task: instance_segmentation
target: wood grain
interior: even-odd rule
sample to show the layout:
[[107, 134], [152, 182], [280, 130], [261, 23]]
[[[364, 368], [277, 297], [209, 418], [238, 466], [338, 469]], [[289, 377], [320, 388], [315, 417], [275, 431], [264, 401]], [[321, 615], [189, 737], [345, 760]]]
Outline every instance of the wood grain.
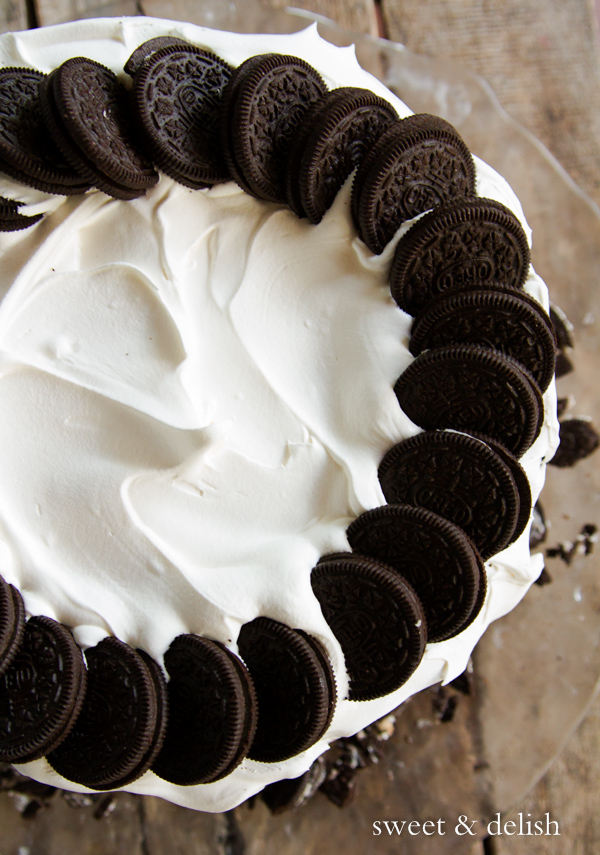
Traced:
[[563, 751], [537, 785], [520, 804], [507, 814], [505, 818], [518, 821], [518, 812], [522, 812], [525, 820], [529, 814], [532, 819], [543, 819], [548, 812], [551, 819], [559, 823], [560, 836], [542, 836], [512, 837], [505, 834], [495, 837], [489, 851], [489, 855], [541, 855], [592, 855], [600, 850], [600, 818], [599, 803], [600, 783], [600, 696], [594, 702], [588, 714]]
[[365, 33], [376, 36], [379, 34], [378, 21], [375, 5], [375, 0], [337, 0], [272, 0], [272, 5], [278, 8], [283, 8], [290, 6], [311, 11], [329, 18], [346, 29], [356, 32]]
[[26, 5], [24, 0], [3, 0], [0, 3], [0, 33], [5, 32], [27, 29], [28, 25]]
[[579, 185], [600, 203], [600, 59], [596, 21], [592, 4], [586, 0], [515, 0], [482, 4], [480, 0], [429, 0], [425, 4], [412, 0], [383, 0], [383, 15], [389, 38], [402, 43], [415, 52], [456, 61], [487, 79], [507, 112], [544, 142]]

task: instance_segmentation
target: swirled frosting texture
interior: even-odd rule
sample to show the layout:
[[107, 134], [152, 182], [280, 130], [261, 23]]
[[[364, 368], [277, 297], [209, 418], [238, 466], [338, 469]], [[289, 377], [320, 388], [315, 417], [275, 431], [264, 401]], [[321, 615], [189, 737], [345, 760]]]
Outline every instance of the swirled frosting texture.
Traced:
[[[243, 763], [232, 775], [214, 784], [185, 788], [169, 785], [149, 772], [127, 789], [158, 795], [193, 808], [218, 811], [230, 808], [275, 779], [299, 775], [334, 738], [353, 733], [426, 686], [458, 676], [486, 625], [515, 606], [542, 568], [529, 555], [527, 534], [489, 563], [490, 592], [479, 618], [457, 638], [428, 646], [420, 668], [399, 691], [373, 702], [346, 701], [347, 679], [340, 647], [326, 624], [310, 586], [310, 571], [322, 553], [348, 548], [344, 530], [355, 515], [385, 503], [377, 478], [378, 461], [393, 444], [419, 431], [400, 410], [391, 387], [412, 359], [406, 347], [411, 321], [392, 301], [387, 281], [395, 240], [376, 258], [358, 240], [350, 218], [348, 183], [320, 225], [313, 227], [283, 207], [256, 201], [230, 182], [202, 192], [189, 190], [165, 177], [145, 197], [131, 202], [116, 201], [95, 190], [78, 198], [49, 197], [0, 178], [0, 194], [26, 202], [25, 211], [48, 213], [32, 231], [1, 235], [0, 316], [0, 544], [4, 577], [21, 589], [29, 614], [47, 614], [68, 625], [84, 648], [111, 634], [161, 660], [174, 636], [192, 631], [223, 642], [235, 651], [240, 625], [262, 614], [310, 632], [325, 644], [334, 665], [341, 699], [326, 737], [304, 754], [280, 764]], [[120, 72], [130, 53], [147, 38], [170, 33], [213, 51], [235, 66], [252, 54], [276, 51], [301, 56], [317, 68], [329, 86], [363, 85], [388, 98], [403, 117], [411, 111], [357, 64], [352, 49], [338, 49], [319, 39], [315, 27], [289, 37], [228, 34], [154, 19], [136, 18], [88, 21], [0, 37], [0, 64], [30, 66], [47, 72], [71, 56], [86, 55]], [[542, 487], [544, 464], [556, 443], [556, 422], [547, 415], [543, 432], [523, 460], [535, 497]], [[517, 198], [495, 172], [477, 160], [478, 194], [500, 200], [524, 219]], [[75, 790], [42, 760], [22, 768], [33, 777]], [[547, 306], [546, 287], [532, 271], [526, 289]], [[545, 395], [546, 414], [555, 412], [553, 386]]]

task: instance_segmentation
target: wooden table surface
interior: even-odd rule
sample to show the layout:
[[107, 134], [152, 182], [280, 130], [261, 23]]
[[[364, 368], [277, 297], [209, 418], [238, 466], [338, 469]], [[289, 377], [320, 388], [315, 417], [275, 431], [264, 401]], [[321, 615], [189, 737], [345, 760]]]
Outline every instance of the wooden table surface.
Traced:
[[[486, 78], [506, 110], [550, 149], [574, 180], [596, 203], [600, 204], [600, 59], [597, 12], [595, 0], [506, 0], [496, 3], [467, 0], [296, 0], [292, 4], [329, 17], [350, 30], [384, 36], [417, 52], [458, 62]], [[180, 852], [236, 855], [274, 851], [267, 844], [272, 827], [269, 818], [259, 811], [246, 844], [233, 816], [198, 815], [173, 808], [172, 834], [164, 834], [165, 824], [151, 822], [155, 811], [171, 811], [171, 807], [150, 799], [142, 809], [139, 800], [124, 798], [118, 807], [121, 816], [132, 820], [109, 826], [100, 822], [83, 844], [78, 832], [80, 822], [65, 805], [53, 806], [38, 822], [37, 831], [21, 831], [22, 818], [0, 802], [0, 855], [40, 855], [44, 853], [141, 853], [148, 855]], [[518, 812], [537, 818], [547, 814], [560, 819], [561, 837], [519, 837], [501, 836], [472, 842], [471, 855], [556, 855], [590, 855], [600, 850], [600, 701], [596, 701], [565, 749], [536, 787], [506, 818], [516, 818]], [[73, 17], [96, 3], [89, 0], [0, 0], [0, 30], [23, 29]], [[372, 850], [379, 852], [442, 852], [425, 841], [422, 849], [399, 850], [399, 843], [387, 842]], [[478, 747], [473, 742], [457, 747], [457, 768], [468, 753], [470, 761], [460, 774], [477, 765], [470, 753]], [[310, 852], [333, 852], [324, 841], [321, 849], [312, 841]], [[348, 855], [360, 851], [352, 840], [343, 843]], [[286, 7], [286, 0], [275, 0], [272, 5]], [[281, 821], [278, 833], [285, 835], [285, 820]], [[309, 851], [300, 845], [284, 851]], [[146, 814], [140, 827], [140, 810]], [[60, 836], [53, 830], [60, 825]]]

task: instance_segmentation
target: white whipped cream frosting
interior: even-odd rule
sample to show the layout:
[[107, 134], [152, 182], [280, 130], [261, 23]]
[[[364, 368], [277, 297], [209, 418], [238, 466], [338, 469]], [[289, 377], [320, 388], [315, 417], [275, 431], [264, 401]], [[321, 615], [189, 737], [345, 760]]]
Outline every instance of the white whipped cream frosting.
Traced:
[[[2, 575], [21, 590], [28, 614], [46, 614], [69, 626], [84, 649], [110, 634], [149, 652], [158, 662], [176, 635], [194, 632], [222, 642], [235, 651], [240, 626], [261, 614], [310, 632], [324, 644], [335, 668], [340, 698], [326, 737], [303, 754], [280, 764], [245, 761], [231, 776], [212, 784], [184, 788], [168, 784], [149, 772], [126, 789], [210, 812], [229, 809], [276, 779], [300, 775], [333, 739], [354, 733], [427, 686], [459, 676], [485, 627], [515, 606], [541, 571], [541, 556], [529, 557], [528, 529], [517, 542], [487, 563], [489, 594], [475, 623], [451, 640], [428, 645], [421, 665], [403, 687], [387, 697], [360, 703], [346, 700], [348, 682], [342, 653], [309, 586], [311, 570], [322, 553], [349, 548], [344, 529], [359, 513], [385, 503], [377, 477], [378, 462], [393, 444], [420, 431], [402, 412], [391, 387], [412, 359], [407, 348], [411, 319], [394, 304], [387, 284], [397, 235], [381, 256], [373, 256], [356, 235], [349, 212], [349, 181], [319, 226], [310, 225], [285, 208], [253, 199], [231, 182], [202, 192], [190, 190], [165, 177], [143, 199], [121, 202], [96, 191], [70, 198], [42, 194], [0, 176], [0, 194], [24, 202], [23, 213], [47, 212], [42, 222], [25, 232], [0, 234], [0, 548]], [[149, 38], [169, 33], [211, 50], [235, 66], [255, 53], [282, 52], [305, 58], [322, 74], [329, 88], [345, 85], [367, 87], [389, 100], [403, 118], [411, 111], [357, 63], [353, 48], [337, 48], [322, 40], [314, 27], [290, 36], [236, 35], [158, 19], [134, 18], [84, 21], [0, 37], [0, 64], [32, 67], [47, 73], [71, 56], [84, 55], [108, 65], [127, 83], [122, 67], [135, 48]], [[557, 441], [554, 385], [545, 394], [546, 419], [539, 438], [522, 460], [536, 498]], [[527, 228], [519, 201], [503, 179], [477, 159], [477, 193], [508, 204]], [[40, 760], [20, 767], [27, 775], [60, 787], [82, 791]], [[548, 308], [544, 283], [531, 271], [525, 289]]]

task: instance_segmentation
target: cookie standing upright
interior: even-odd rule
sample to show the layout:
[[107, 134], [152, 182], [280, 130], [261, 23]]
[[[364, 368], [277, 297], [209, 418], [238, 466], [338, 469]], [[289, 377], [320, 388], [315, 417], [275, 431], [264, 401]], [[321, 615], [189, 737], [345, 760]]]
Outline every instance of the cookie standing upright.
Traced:
[[228, 64], [212, 53], [178, 40], [154, 50], [140, 46], [125, 66], [134, 77], [131, 99], [137, 126], [143, 143], [157, 167], [177, 181], [193, 189], [208, 187], [231, 178], [220, 145], [220, 120], [224, 90], [230, 78], [232, 70]]
[[46, 80], [46, 75], [33, 69], [8, 67], [0, 69], [0, 171], [15, 179], [42, 191], [59, 194], [70, 195], [83, 193], [89, 188], [89, 184], [79, 170], [71, 165], [48, 135], [42, 117], [39, 92], [40, 85]]
[[397, 117], [395, 109], [384, 99], [367, 90], [354, 87], [343, 87], [330, 91], [307, 112], [289, 150], [285, 181], [287, 202], [297, 215], [307, 217], [312, 224], [319, 223], [349, 175], [360, 165], [372, 146]]
[[524, 229], [514, 213], [495, 200], [478, 197], [474, 198], [453, 198], [429, 210], [411, 226], [406, 234], [401, 237], [396, 248], [390, 274], [390, 285], [393, 297], [401, 308], [414, 316], [438, 295], [475, 288], [522, 288], [529, 272], [530, 250]]
[[372, 252], [380, 254], [403, 223], [449, 200], [472, 196], [475, 191], [475, 168], [471, 153], [454, 127], [443, 119], [427, 114], [415, 114], [392, 124], [371, 149], [368, 156], [363, 160], [355, 175], [352, 193], [352, 210], [355, 224], [360, 236]]
[[223, 117], [222, 140], [231, 174], [246, 191], [261, 199], [285, 204], [285, 179], [286, 161], [292, 141], [310, 107], [324, 96], [327, 90], [321, 77], [310, 64], [297, 57], [277, 54], [267, 54], [260, 57], [253, 57], [241, 64], [232, 77], [225, 94], [225, 109]]
[[85, 695], [87, 677], [82, 653], [68, 629], [49, 617], [35, 616], [27, 621], [22, 642], [10, 666], [0, 678], [0, 759], [6, 762], [26, 763], [44, 756], [57, 747], [70, 733], [80, 713]]
[[21, 594], [15, 587], [7, 583], [4, 578], [0, 575], [0, 676], [6, 671], [13, 660], [22, 642], [25, 623], [25, 609]]
[[55, 143], [69, 163], [92, 184], [107, 194], [123, 200], [130, 200], [141, 196], [158, 181], [158, 175], [149, 161], [135, 144], [133, 129], [128, 108], [126, 91], [112, 71], [98, 62], [82, 57], [74, 57], [65, 62], [40, 82], [40, 103], [46, 126]]
[[164, 743], [152, 766], [152, 771], [162, 779], [181, 786], [189, 786], [217, 781], [229, 774], [239, 765], [248, 753], [256, 729], [257, 711], [254, 687], [247, 668], [233, 653], [217, 642], [192, 634], [183, 634], [174, 639], [165, 655], [165, 664], [168, 674], [169, 721]]
[[265, 762], [279, 762], [294, 756], [307, 749], [321, 738], [329, 725], [336, 705], [335, 679], [329, 659], [316, 640], [307, 634], [265, 617], [259, 617], [242, 627], [238, 640], [240, 653], [248, 667], [257, 692], [258, 714], [258, 726], [249, 754], [249, 758]]
[[88, 673], [87, 688], [80, 713], [71, 732], [46, 758], [51, 766], [66, 779], [95, 790], [109, 790], [124, 786], [140, 777], [151, 765], [162, 744], [166, 719], [164, 708], [166, 693], [157, 689], [157, 678], [165, 680], [154, 668], [150, 669], [144, 657], [128, 645], [114, 637], [108, 637], [86, 651]]

